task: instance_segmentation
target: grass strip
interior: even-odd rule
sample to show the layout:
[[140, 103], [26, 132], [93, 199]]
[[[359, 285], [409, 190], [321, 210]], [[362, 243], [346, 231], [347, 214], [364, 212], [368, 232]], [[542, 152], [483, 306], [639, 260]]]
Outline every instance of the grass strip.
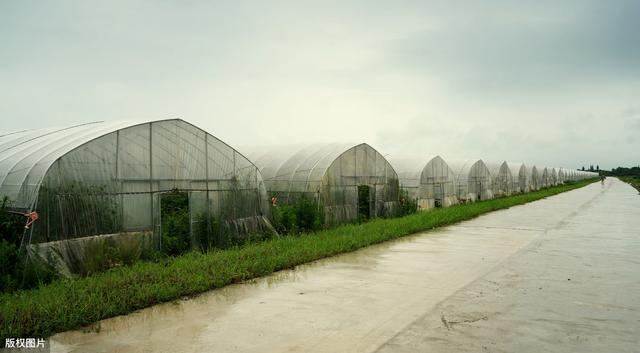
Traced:
[[46, 337], [55, 333], [77, 328], [106, 318], [129, 313], [139, 309], [253, 278], [315, 260], [351, 251], [388, 240], [470, 219], [488, 212], [526, 203], [585, 186], [594, 180], [585, 180], [519, 195], [444, 208], [393, 219], [379, 219], [357, 225], [346, 225], [314, 233], [296, 236], [287, 236], [234, 248], [206, 253], [193, 252], [159, 262], [141, 262], [84, 278], [59, 280], [32, 290], [0, 295], [0, 343], [8, 337]]
[[619, 176], [618, 178], [623, 181], [629, 184], [634, 187], [634, 188], [640, 192], [640, 176]]

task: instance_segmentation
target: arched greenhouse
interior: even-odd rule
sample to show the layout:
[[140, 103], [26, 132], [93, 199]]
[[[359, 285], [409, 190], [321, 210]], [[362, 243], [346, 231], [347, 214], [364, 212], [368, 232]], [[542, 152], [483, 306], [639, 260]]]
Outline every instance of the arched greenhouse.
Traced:
[[513, 182], [512, 191], [522, 193], [530, 191], [530, 177], [526, 165], [522, 163], [516, 163], [512, 162], [507, 164], [509, 164], [509, 168], [511, 172]]
[[550, 185], [558, 185], [558, 175], [557, 168], [550, 168], [551, 170], [551, 181]]
[[319, 144], [302, 147], [283, 146], [246, 148], [246, 153], [261, 170], [268, 192], [274, 203], [281, 204], [292, 204], [304, 197], [314, 202], [319, 209], [323, 210], [325, 223], [330, 224], [342, 223], [364, 218], [396, 215], [399, 204], [399, 189], [398, 176], [387, 160], [375, 149], [364, 143], [358, 145], [336, 143], [334, 144]]
[[543, 187], [548, 187], [552, 185], [551, 169], [548, 167], [542, 167], [538, 170], [540, 177], [540, 187], [545, 188]]
[[510, 168], [506, 161], [501, 162], [485, 162], [485, 164], [489, 170], [491, 175], [493, 197], [509, 196], [512, 192], [513, 186], [513, 179]]
[[418, 210], [427, 210], [436, 207], [447, 207], [457, 203], [454, 173], [445, 161], [439, 156], [434, 157], [406, 156], [392, 157], [389, 160], [398, 174], [401, 188], [407, 191], [409, 197], [417, 201]]
[[491, 174], [485, 163], [481, 160], [467, 160], [465, 161], [451, 161], [449, 165], [453, 171], [455, 176], [455, 182], [458, 198], [462, 201], [469, 201], [473, 202], [479, 200], [491, 199], [493, 196], [491, 181]]
[[568, 179], [568, 170], [565, 168], [557, 168], [558, 172], [558, 183], [561, 184], [565, 183]]
[[527, 169], [530, 180], [529, 187], [530, 187], [530, 191], [534, 191], [539, 190], [542, 186], [541, 176], [539, 171], [537, 167], [533, 165], [527, 168]]
[[183, 210], [182, 217], [187, 219], [186, 227], [187, 237], [182, 246], [195, 247], [216, 246], [230, 237], [241, 237], [248, 233], [261, 231], [268, 227], [266, 193], [259, 171], [248, 159], [216, 137], [182, 120], [174, 119], [138, 123], [126, 122], [97, 122], [62, 128], [39, 129], [0, 135], [0, 196], [8, 197], [14, 210], [37, 212], [39, 217], [25, 235], [25, 239], [34, 253], [57, 263], [62, 271], [79, 272], [84, 261], [92, 256], [87, 249], [104, 246], [106, 242], [136, 257], [147, 250], [163, 249], [162, 222], [167, 207]]

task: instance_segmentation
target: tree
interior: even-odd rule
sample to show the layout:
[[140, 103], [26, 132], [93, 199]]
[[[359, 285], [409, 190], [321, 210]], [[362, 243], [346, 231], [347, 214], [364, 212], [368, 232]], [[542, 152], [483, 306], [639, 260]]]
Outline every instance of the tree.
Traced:
[[583, 165], [581, 170], [584, 171], [585, 171], [585, 167]]
[[598, 171], [600, 170], [599, 165], [596, 166], [596, 167], [597, 172]]

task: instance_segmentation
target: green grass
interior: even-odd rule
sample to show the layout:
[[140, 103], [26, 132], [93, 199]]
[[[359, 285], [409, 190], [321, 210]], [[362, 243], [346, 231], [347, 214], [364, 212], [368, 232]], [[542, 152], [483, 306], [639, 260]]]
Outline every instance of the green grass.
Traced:
[[315, 260], [350, 251], [396, 238], [473, 218], [485, 213], [529, 202], [584, 186], [594, 180], [578, 182], [520, 195], [445, 208], [410, 215], [402, 218], [373, 220], [359, 225], [347, 225], [305, 235], [280, 237], [263, 242], [247, 244], [243, 246], [204, 254], [194, 252], [159, 262], [140, 262], [130, 266], [112, 269], [106, 272], [75, 280], [59, 280], [32, 290], [0, 295], [0, 343], [7, 337], [45, 337], [55, 333], [80, 327], [107, 318], [127, 313], [156, 304], [199, 293], [233, 283], [265, 275]]
[[623, 181], [629, 184], [635, 188], [640, 192], [640, 177], [634, 176], [619, 176], [618, 178]]

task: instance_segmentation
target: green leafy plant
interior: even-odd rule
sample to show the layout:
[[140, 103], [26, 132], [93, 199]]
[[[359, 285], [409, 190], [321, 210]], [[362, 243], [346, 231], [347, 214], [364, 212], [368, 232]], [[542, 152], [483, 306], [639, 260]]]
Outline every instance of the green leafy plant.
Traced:
[[171, 256], [179, 255], [191, 249], [191, 236], [190, 225], [189, 200], [187, 192], [175, 191], [161, 195], [161, 225], [162, 247], [162, 252]]
[[273, 220], [273, 224], [276, 230], [281, 234], [296, 234], [317, 231], [323, 228], [324, 224], [324, 214], [323, 207], [311, 198], [303, 195], [291, 204], [280, 204], [272, 207], [271, 209]]

